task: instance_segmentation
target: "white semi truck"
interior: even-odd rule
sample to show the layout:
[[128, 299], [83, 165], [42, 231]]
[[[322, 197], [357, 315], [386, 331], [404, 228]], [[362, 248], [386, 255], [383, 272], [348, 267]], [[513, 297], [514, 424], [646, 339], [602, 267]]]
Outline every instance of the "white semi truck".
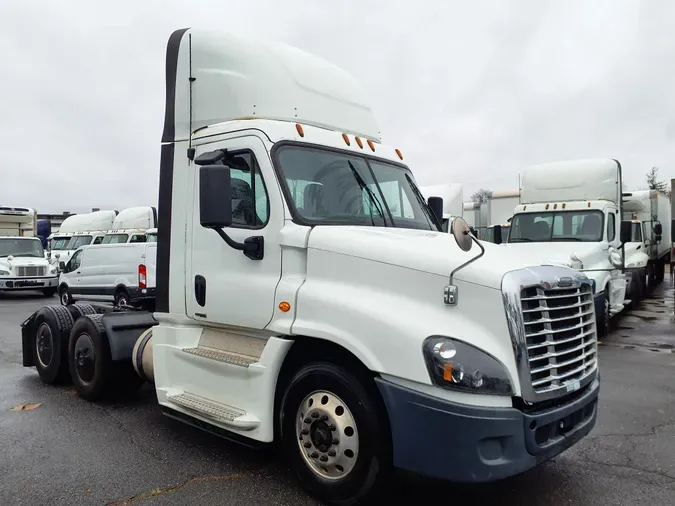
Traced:
[[671, 228], [669, 224], [671, 213], [670, 199], [665, 195], [653, 190], [638, 190], [623, 193], [623, 219], [642, 224], [642, 237], [641, 250], [647, 255], [648, 259], [645, 271], [640, 270], [640, 280], [647, 280], [648, 287], [664, 280], [665, 266], [670, 263], [671, 247]]
[[630, 227], [622, 227], [622, 190], [621, 167], [618, 161], [609, 159], [589, 159], [544, 164], [528, 168], [522, 173], [520, 204], [515, 209], [506, 249], [516, 252], [520, 251], [535, 252], [542, 261], [554, 261], [564, 263], [586, 274], [593, 282], [598, 325], [601, 335], [609, 330], [610, 318], [623, 310], [629, 277], [624, 272], [623, 245], [630, 240]]
[[45, 296], [53, 296], [56, 292], [58, 284], [58, 277], [55, 267], [51, 266], [45, 256], [41, 241], [37, 236], [37, 214], [35, 210], [26, 207], [0, 206], [0, 291], [41, 290]]
[[363, 502], [384, 484], [392, 466], [438, 478], [466, 482], [490, 481], [521, 473], [561, 453], [587, 435], [596, 422], [599, 379], [591, 281], [583, 274], [565, 267], [531, 265], [503, 247], [474, 242], [463, 219], [453, 219], [451, 235], [440, 230], [441, 200], [423, 198], [400, 150], [381, 143], [378, 126], [355, 80], [338, 67], [293, 47], [185, 28], [171, 34], [166, 57], [167, 99], [160, 165], [156, 312], [109, 311], [84, 305], [45, 306], [22, 323], [23, 365], [35, 366], [45, 384], [71, 379], [80, 397], [91, 401], [137, 388], [143, 379], [153, 382], [161, 408], [168, 415], [217, 434], [255, 444], [279, 444], [304, 488], [327, 503], [345, 505]]

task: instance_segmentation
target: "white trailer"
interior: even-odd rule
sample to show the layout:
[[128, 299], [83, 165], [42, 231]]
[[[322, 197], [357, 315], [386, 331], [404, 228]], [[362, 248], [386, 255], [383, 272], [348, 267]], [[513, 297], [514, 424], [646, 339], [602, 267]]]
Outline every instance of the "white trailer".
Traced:
[[670, 263], [672, 243], [671, 238], [671, 228], [669, 224], [671, 217], [671, 210], [670, 199], [665, 195], [653, 190], [638, 190], [623, 193], [623, 220], [636, 221], [642, 223], [642, 248], [648, 259], [646, 276], [649, 284], [655, 284], [663, 281], [665, 273], [665, 265]]
[[[165, 121], [160, 161], [156, 313], [127, 310], [91, 314], [92, 306], [46, 306], [22, 323], [24, 366], [35, 366], [45, 384], [69, 375], [79, 396], [93, 402], [109, 394], [134, 391], [144, 378], [153, 383], [161, 409], [168, 415], [214, 433], [254, 444], [278, 444], [302, 486], [325, 503], [345, 505], [368, 502], [388, 481], [392, 466], [446, 480], [469, 482], [493, 481], [523, 472], [561, 453], [584, 437], [596, 423], [599, 386], [596, 325], [592, 315], [592, 285], [586, 275], [565, 267], [531, 265], [517, 252], [473, 240], [462, 218], [452, 220], [452, 233], [443, 232], [435, 217], [442, 214], [442, 201], [425, 201], [400, 150], [381, 142], [379, 127], [356, 81], [342, 69], [293, 47], [187, 28], [173, 33], [167, 46]], [[39, 341], [50, 335], [58, 352], [46, 367]], [[576, 305], [577, 314], [550, 312], [548, 304]], [[565, 347], [565, 367], [555, 361], [557, 343]], [[532, 327], [540, 318], [549, 322], [544, 329]]]
[[25, 207], [5, 206], [0, 206], [0, 236], [33, 237], [37, 237], [37, 212], [33, 209]]
[[617, 160], [589, 159], [544, 164], [528, 168], [522, 173], [520, 203], [515, 209], [506, 247], [514, 251], [536, 252], [542, 260], [557, 259], [583, 272], [594, 281], [594, 293], [599, 330], [604, 334], [609, 330], [610, 318], [623, 310], [629, 277], [624, 272], [622, 245], [629, 240], [621, 225], [622, 192], [621, 167]]

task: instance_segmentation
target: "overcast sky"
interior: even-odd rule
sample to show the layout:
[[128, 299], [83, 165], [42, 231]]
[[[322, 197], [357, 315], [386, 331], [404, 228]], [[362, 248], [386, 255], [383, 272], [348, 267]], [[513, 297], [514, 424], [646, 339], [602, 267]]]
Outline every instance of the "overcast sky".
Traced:
[[118, 0], [112, 2], [32, 0], [0, 2], [0, 203], [36, 207], [40, 212], [87, 211], [92, 207], [113, 208], [156, 204], [160, 145], [164, 108], [164, 53], [168, 37], [174, 29], [191, 26], [253, 33], [295, 45], [332, 61], [353, 74], [368, 93], [386, 143], [401, 149], [420, 184], [464, 183], [465, 201], [479, 186], [496, 190], [518, 188], [518, 172], [529, 164], [583, 157], [612, 157], [622, 161], [625, 182], [634, 189], [644, 184], [644, 175], [651, 166], [659, 166], [661, 179], [675, 177], [675, 2], [667, 0], [493, 1], [423, 1], [215, 0]]

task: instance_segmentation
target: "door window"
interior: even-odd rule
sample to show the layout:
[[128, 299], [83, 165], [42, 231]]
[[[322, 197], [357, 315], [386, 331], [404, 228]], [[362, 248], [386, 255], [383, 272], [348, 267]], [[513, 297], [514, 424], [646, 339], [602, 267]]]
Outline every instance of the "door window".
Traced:
[[78, 269], [81, 265], [83, 250], [78, 250], [73, 256], [70, 261], [70, 270], [73, 271]]
[[227, 165], [231, 167], [231, 175], [232, 195], [231, 199], [232, 215], [232, 227], [239, 228], [262, 228], [267, 224], [269, 215], [269, 204], [266, 190], [257, 161], [251, 151], [234, 152], [226, 161]]
[[610, 211], [608, 215], [607, 224], [607, 241], [610, 242], [614, 240], [616, 235], [615, 220], [615, 215], [613, 211]]

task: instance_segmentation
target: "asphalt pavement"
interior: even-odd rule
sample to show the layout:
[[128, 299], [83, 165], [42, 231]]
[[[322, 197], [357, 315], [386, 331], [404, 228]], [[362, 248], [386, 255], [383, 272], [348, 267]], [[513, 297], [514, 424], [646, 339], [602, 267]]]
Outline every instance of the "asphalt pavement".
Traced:
[[[300, 489], [281, 459], [270, 451], [251, 450], [167, 418], [160, 414], [153, 389], [147, 384], [134, 399], [115, 403], [90, 403], [78, 398], [71, 387], [42, 386], [35, 369], [21, 367], [20, 322], [48, 301], [34, 294], [0, 295], [0, 502], [2, 506], [27, 505], [221, 505], [318, 505]], [[672, 287], [668, 279], [649, 299], [620, 319], [614, 332], [602, 341], [599, 351], [602, 381], [598, 424], [588, 437], [562, 455], [525, 474], [493, 484], [476, 486], [458, 486], [406, 476], [393, 480], [385, 502], [390, 505], [448, 504], [516, 506], [543, 505], [675, 505], [675, 323]], [[33, 410], [11, 411], [14, 406], [40, 403]], [[462, 455], [447, 456], [462, 466]]]

